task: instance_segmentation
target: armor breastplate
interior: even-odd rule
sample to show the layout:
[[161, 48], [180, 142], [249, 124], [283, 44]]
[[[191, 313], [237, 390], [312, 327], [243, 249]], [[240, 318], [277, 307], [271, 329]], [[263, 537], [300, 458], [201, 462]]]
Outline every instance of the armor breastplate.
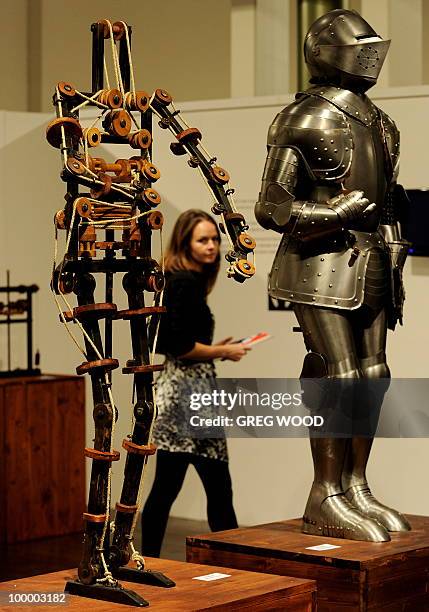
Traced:
[[[388, 189], [393, 177], [399, 154], [399, 134], [394, 123], [367, 98], [336, 87], [315, 87], [297, 96], [297, 102], [283, 110], [273, 124], [273, 131], [269, 133], [277, 146], [289, 146], [299, 153], [307, 170], [309, 179], [305, 187], [297, 186], [297, 192], [306, 192], [307, 200], [326, 201], [327, 186], [337, 190], [340, 183], [347, 190], [362, 190], [369, 201], [376, 203], [376, 208], [369, 217], [358, 222], [355, 228], [328, 239], [310, 241], [304, 244], [288, 234], [284, 235], [275, 258], [270, 277], [270, 294], [279, 299], [341, 309], [355, 309], [365, 302], [365, 288], [370, 285], [366, 276], [373, 274], [368, 265], [372, 253], [380, 261], [385, 261], [386, 244], [377, 230]], [[390, 277], [386, 264], [385, 278], [388, 283]], [[287, 122], [281, 130], [281, 121]], [[299, 116], [303, 121], [299, 128]]]

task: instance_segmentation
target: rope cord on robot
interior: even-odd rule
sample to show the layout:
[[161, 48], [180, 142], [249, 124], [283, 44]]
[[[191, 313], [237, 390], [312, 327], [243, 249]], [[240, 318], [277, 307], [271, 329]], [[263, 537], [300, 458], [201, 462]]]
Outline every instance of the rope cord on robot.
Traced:
[[103, 90], [98, 91], [90, 97], [75, 89], [77, 95], [78, 95], [86, 100], [69, 111], [73, 113], [88, 105], [89, 104], [93, 104], [108, 111], [109, 106], [105, 104], [100, 102], [96, 99], [100, 94]]

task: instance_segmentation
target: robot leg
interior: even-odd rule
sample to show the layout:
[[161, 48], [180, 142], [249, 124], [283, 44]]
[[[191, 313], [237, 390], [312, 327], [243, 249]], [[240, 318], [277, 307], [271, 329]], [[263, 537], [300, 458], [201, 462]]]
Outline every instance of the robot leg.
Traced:
[[[139, 509], [139, 494], [142, 477], [149, 456], [155, 454], [156, 448], [150, 441], [153, 422], [156, 416], [153, 393], [153, 372], [161, 370], [163, 366], [150, 364], [150, 357], [146, 321], [148, 316], [156, 316], [165, 309], [158, 306], [145, 308], [144, 291], [148, 287], [143, 275], [131, 271], [124, 276], [123, 284], [128, 296], [128, 310], [117, 312], [117, 318], [129, 319], [133, 352], [133, 359], [128, 362], [122, 373], [133, 375], [136, 401], [134, 408], [134, 423], [131, 435], [123, 441], [122, 446], [127, 452], [120, 502], [116, 504], [116, 514], [109, 560], [113, 575], [119, 579], [172, 588], [176, 584], [161, 573], [144, 569], [144, 558], [134, 549], [133, 540], [134, 530]], [[125, 567], [131, 558], [137, 565], [137, 569]]]

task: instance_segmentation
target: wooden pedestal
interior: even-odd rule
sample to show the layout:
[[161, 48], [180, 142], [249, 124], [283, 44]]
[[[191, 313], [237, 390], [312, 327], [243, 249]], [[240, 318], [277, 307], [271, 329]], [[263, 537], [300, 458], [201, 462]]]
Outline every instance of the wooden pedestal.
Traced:
[[[187, 538], [187, 558], [188, 562], [214, 564], [229, 567], [313, 579], [317, 580], [318, 612], [348, 611], [421, 612], [429, 610], [429, 517], [409, 516], [413, 529], [410, 533], [392, 534], [392, 541], [387, 543], [370, 543], [306, 535], [300, 532], [301, 520], [293, 520]], [[326, 551], [307, 550], [308, 548], [319, 544], [331, 544], [339, 547]]]
[[[204, 566], [175, 561], [156, 559], [146, 559], [148, 569], [160, 571], [177, 583], [174, 588], [164, 588], [125, 582], [120, 582], [124, 587], [135, 591], [150, 603], [150, 609], [159, 612], [180, 612], [203, 611], [219, 612], [272, 611], [311, 612], [315, 609], [315, 585], [314, 581], [242, 571], [238, 570]], [[24, 592], [29, 593], [62, 593], [66, 581], [75, 578], [76, 570], [60, 572], [0, 583], [0, 602], [5, 602], [6, 593]], [[108, 612], [134, 609], [128, 606], [68, 595], [66, 605], [37, 605], [38, 612], [49, 612], [53, 610], [81, 610], [89, 609], [95, 612]], [[218, 571], [231, 576], [208, 582], [193, 579], [199, 576], [204, 576]], [[29, 607], [16, 604], [4, 607], [0, 604], [0, 611], [28, 612]]]
[[66, 534], [82, 530], [82, 512], [85, 506], [85, 470], [83, 450], [85, 443], [85, 401], [84, 380], [75, 376], [46, 376], [0, 379], [0, 541], [9, 543], [50, 536]]

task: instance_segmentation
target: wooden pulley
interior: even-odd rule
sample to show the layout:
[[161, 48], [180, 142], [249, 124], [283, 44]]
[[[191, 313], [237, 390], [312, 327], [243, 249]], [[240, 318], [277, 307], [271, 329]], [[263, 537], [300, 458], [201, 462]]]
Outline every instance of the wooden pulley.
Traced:
[[[125, 28], [123, 22], [114, 22], [111, 26], [114, 40], [120, 40], [125, 34]], [[105, 39], [109, 39], [111, 34], [111, 30], [109, 26], [109, 22], [106, 18], [97, 22], [98, 24], [103, 26], [103, 36]]]
[[71, 117], [61, 117], [55, 119], [49, 123], [46, 129], [46, 137], [49, 144], [55, 148], [61, 148], [62, 144], [62, 128], [64, 128], [64, 132], [65, 138], [75, 144], [82, 138], [82, 129], [79, 121]]
[[89, 156], [89, 161], [88, 165], [90, 170], [95, 173], [104, 172], [108, 171], [107, 170], [107, 163], [103, 158], [93, 157]]
[[97, 185], [90, 189], [90, 193], [92, 198], [97, 199], [107, 195], [110, 192], [112, 183], [113, 182], [112, 177], [104, 173], [99, 173], [98, 180], [102, 182], [102, 185]]
[[86, 173], [86, 169], [83, 163], [73, 157], [68, 157], [67, 159], [66, 166], [68, 170], [72, 173], [76, 175], [82, 175]]
[[131, 147], [135, 149], [148, 149], [152, 142], [152, 137], [150, 132], [146, 129], [141, 129], [139, 131], [129, 135], [128, 140]]
[[84, 362], [76, 368], [77, 375], [82, 375], [89, 372], [90, 373], [98, 369], [102, 370], [109, 371], [119, 368], [119, 363], [117, 359], [102, 359], [100, 360]]
[[69, 83], [64, 81], [60, 81], [57, 86], [60, 93], [64, 96], [69, 97], [73, 97], [76, 95], [76, 91], [74, 87]]
[[228, 212], [224, 214], [224, 217], [225, 221], [232, 221], [245, 222], [245, 218], [244, 217], [241, 213], [235, 212]]
[[88, 128], [83, 130], [83, 136], [86, 141], [87, 145], [90, 147], [95, 147], [100, 145], [101, 141], [101, 134], [97, 127], [91, 127], [93, 128]]
[[211, 171], [212, 175], [216, 182], [220, 183], [221, 184], [226, 184], [230, 181], [230, 176], [228, 172], [224, 169], [219, 166], [212, 166]]
[[65, 213], [63, 209], [57, 211], [54, 217], [54, 223], [56, 228], [59, 229], [66, 229], [65, 220]]
[[83, 519], [88, 522], [95, 523], [103, 523], [107, 520], [107, 516], [108, 515], [104, 514], [97, 515], [84, 512], [83, 515]]
[[90, 458], [95, 460], [108, 461], [108, 462], [117, 461], [120, 459], [120, 453], [115, 450], [110, 451], [112, 452], [107, 451], [103, 451], [96, 449], [88, 447], [84, 449], [84, 453], [85, 457]]
[[256, 240], [250, 235], [246, 233], [241, 233], [238, 237], [238, 242], [243, 249], [250, 252], [251, 251], [255, 249], [256, 245]]
[[125, 159], [119, 159], [114, 163], [121, 168], [119, 169], [115, 169], [114, 171], [116, 175], [116, 182], [131, 182], [131, 164], [129, 160]]
[[83, 218], [91, 218], [93, 210], [93, 206], [89, 199], [84, 197], [80, 197], [76, 199], [74, 204], [76, 208], [76, 212]]
[[129, 159], [131, 166], [132, 169], [140, 172], [145, 162], [145, 158], [144, 158], [140, 156], [134, 156]]
[[[158, 293], [164, 288], [165, 282], [163, 274], [160, 272], [149, 275], [146, 279], [145, 287], [147, 291]], [[151, 366], [155, 368], [159, 366]], [[164, 367], [161, 366], [160, 370]]]
[[125, 95], [125, 101], [126, 105], [129, 110], [134, 111], [146, 112], [149, 107], [149, 101], [150, 97], [148, 93], [144, 91], [135, 91], [135, 97], [133, 92], [127, 92]]
[[247, 260], [243, 259], [241, 259], [234, 263], [233, 268], [235, 268], [239, 273], [248, 278], [252, 277], [255, 273], [255, 268], [253, 264]]
[[160, 230], [162, 227], [164, 222], [164, 218], [161, 212], [157, 211], [154, 211], [147, 215], [146, 219], [147, 223], [152, 230]]
[[187, 152], [186, 150], [181, 143], [177, 142], [172, 142], [170, 145], [170, 149], [173, 154], [177, 156], [181, 156], [186, 154]]
[[135, 443], [128, 439], [123, 439], [122, 446], [128, 453], [141, 455], [146, 456], [155, 454], [157, 448], [155, 444], [151, 443], [144, 445], [139, 445]]
[[125, 22], [118, 21], [114, 22], [112, 27], [113, 31], [113, 36], [115, 41], [121, 40], [125, 35], [125, 27], [128, 27], [123, 23]]
[[103, 125], [107, 131], [119, 137], [125, 138], [129, 133], [131, 129], [131, 119], [128, 112], [122, 109], [120, 110], [114, 110], [109, 112], [106, 116], [103, 122]]
[[118, 109], [122, 107], [123, 101], [123, 97], [121, 92], [117, 89], [109, 89], [111, 90], [106, 89], [101, 91], [98, 97], [98, 101], [112, 109]]
[[189, 128], [177, 134], [176, 137], [179, 143], [189, 142], [196, 143], [202, 139], [202, 134], [198, 128]]
[[143, 174], [150, 182], [154, 182], [158, 180], [160, 178], [161, 174], [159, 169], [153, 164], [152, 163], [145, 160], [141, 170]]
[[161, 201], [161, 197], [157, 191], [151, 188], [147, 188], [149, 189], [145, 189], [143, 193], [143, 197], [146, 203], [153, 207], [155, 207], [159, 205]]
[[154, 97], [157, 101], [163, 105], [167, 106], [168, 105], [172, 102], [172, 97], [166, 90], [160, 89], [159, 88], [155, 90]]

